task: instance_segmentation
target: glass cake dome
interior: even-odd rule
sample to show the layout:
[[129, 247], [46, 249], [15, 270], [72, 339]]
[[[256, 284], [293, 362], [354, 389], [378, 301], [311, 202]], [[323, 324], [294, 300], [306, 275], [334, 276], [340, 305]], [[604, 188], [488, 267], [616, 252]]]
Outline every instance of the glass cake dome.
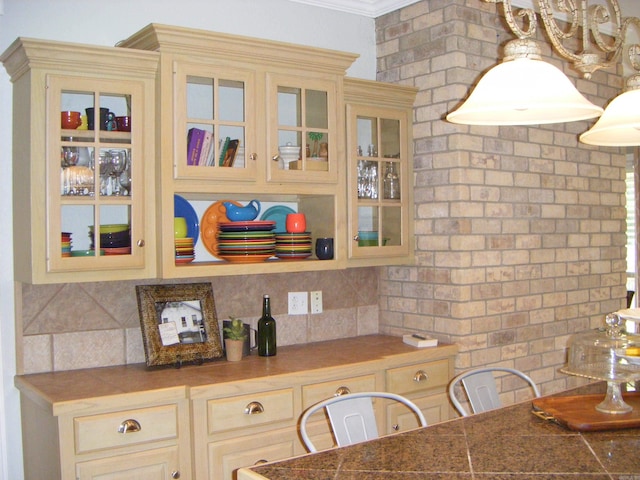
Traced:
[[633, 408], [623, 401], [620, 385], [640, 379], [640, 335], [626, 334], [623, 329], [624, 320], [616, 313], [606, 315], [606, 328], [574, 335], [568, 341], [568, 363], [561, 371], [568, 374], [608, 382], [606, 398], [595, 407], [600, 412], [612, 414], [620, 414], [630, 412]]

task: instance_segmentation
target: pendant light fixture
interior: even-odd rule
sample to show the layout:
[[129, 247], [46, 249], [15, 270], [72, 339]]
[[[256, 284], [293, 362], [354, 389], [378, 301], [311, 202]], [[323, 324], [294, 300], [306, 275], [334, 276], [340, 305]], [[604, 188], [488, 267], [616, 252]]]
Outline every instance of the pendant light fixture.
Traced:
[[[622, 19], [618, 0], [608, 0], [607, 4], [588, 5], [588, 0], [531, 0], [537, 8], [520, 8], [514, 13], [511, 0], [482, 0], [491, 3], [502, 3], [507, 24], [518, 39], [506, 43], [504, 61], [490, 70], [480, 80], [465, 102], [457, 109], [447, 115], [447, 120], [454, 123], [474, 125], [523, 125], [560, 123], [602, 117], [591, 130], [581, 135], [580, 140], [588, 144], [615, 146], [640, 145], [640, 76], [633, 76], [628, 82], [626, 91], [611, 102], [606, 111], [588, 101], [558, 68], [542, 60], [540, 49], [534, 39], [539, 15], [552, 48], [588, 80], [596, 70], [615, 66], [620, 58], [629, 26], [634, 24], [640, 32], [640, 19], [633, 17]], [[568, 49], [562, 42], [573, 38], [582, 39], [582, 49], [578, 54]], [[629, 55], [639, 57], [640, 46], [632, 45], [629, 49]], [[630, 59], [633, 67], [639, 72], [638, 63]], [[600, 30], [606, 24], [607, 33]]]
[[505, 57], [502, 63], [495, 66], [484, 75], [463, 105], [455, 111], [447, 115], [448, 122], [473, 125], [525, 125], [558, 123], [589, 119], [602, 115], [603, 109], [589, 102], [575, 87], [565, 74], [553, 65], [542, 60], [538, 44], [532, 39], [525, 38], [510, 41], [505, 47]]

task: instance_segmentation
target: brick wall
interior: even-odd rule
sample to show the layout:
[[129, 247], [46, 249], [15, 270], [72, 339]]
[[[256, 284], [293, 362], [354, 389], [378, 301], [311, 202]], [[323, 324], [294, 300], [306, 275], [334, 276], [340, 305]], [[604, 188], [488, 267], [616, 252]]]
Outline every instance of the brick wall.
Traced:
[[[619, 149], [592, 148], [578, 143], [578, 134], [588, 129], [593, 121], [538, 127], [473, 127], [454, 125], [443, 120], [466, 96], [483, 71], [499, 62], [502, 44], [513, 38], [502, 17], [502, 6], [478, 0], [424, 0], [377, 19], [378, 79], [419, 87], [414, 111], [416, 266], [382, 268], [380, 288], [380, 331], [393, 334], [412, 329], [429, 331], [460, 346], [457, 369], [486, 365], [512, 366], [530, 374], [546, 394], [581, 382], [575, 377], [567, 377], [558, 371], [565, 361], [565, 348], [569, 334], [602, 325], [605, 314], [625, 306], [625, 152]], [[620, 92], [623, 78], [616, 72], [598, 72], [587, 82], [551, 53], [548, 43], [543, 44], [543, 53], [575, 81], [580, 91], [599, 106]], [[502, 384], [502, 397], [507, 403], [524, 394]]]

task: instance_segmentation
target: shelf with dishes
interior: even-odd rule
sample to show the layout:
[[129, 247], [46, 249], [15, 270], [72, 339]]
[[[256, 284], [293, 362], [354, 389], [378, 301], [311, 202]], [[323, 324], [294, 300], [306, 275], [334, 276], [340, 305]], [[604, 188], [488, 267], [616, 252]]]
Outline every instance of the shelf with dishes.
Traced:
[[330, 265], [326, 262], [336, 262], [336, 252], [329, 255], [324, 251], [321, 261], [315, 253], [316, 240], [320, 238], [335, 238], [334, 219], [334, 200], [332, 196], [287, 198], [262, 200], [257, 199], [245, 200], [237, 198], [204, 199], [193, 196], [174, 194], [174, 233], [173, 250], [176, 276], [206, 275], [205, 267], [216, 267], [216, 275], [227, 267], [230, 274], [238, 274], [237, 268], [244, 265], [248, 268], [263, 266], [271, 271], [283, 271], [300, 270], [300, 263], [306, 264], [303, 269], [316, 270], [325, 269]]

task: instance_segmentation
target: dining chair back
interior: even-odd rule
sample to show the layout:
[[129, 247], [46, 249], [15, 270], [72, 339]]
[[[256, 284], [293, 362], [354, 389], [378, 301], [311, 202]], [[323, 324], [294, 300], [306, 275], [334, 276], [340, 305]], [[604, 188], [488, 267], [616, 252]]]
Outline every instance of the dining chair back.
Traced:
[[529, 384], [536, 398], [540, 396], [540, 392], [536, 384], [529, 376], [518, 370], [505, 367], [487, 367], [468, 370], [458, 375], [450, 382], [448, 391], [451, 402], [462, 416], [467, 416], [472, 415], [464, 407], [455, 394], [458, 383], [462, 385], [471, 406], [473, 413], [478, 413], [498, 408], [502, 406], [497, 389], [494, 373], [501, 372], [516, 375]]
[[426, 426], [427, 422], [421, 410], [412, 402], [406, 398], [396, 394], [384, 392], [361, 392], [357, 393], [350, 393], [332, 397], [317, 403], [305, 411], [301, 417], [300, 424], [301, 437], [309, 452], [316, 452], [317, 450], [310, 438], [307, 429], [308, 420], [315, 413], [324, 408], [328, 416], [337, 446], [344, 446], [362, 442], [379, 437], [373, 405], [373, 398], [390, 399], [404, 404], [414, 412], [419, 421], [420, 426]]

